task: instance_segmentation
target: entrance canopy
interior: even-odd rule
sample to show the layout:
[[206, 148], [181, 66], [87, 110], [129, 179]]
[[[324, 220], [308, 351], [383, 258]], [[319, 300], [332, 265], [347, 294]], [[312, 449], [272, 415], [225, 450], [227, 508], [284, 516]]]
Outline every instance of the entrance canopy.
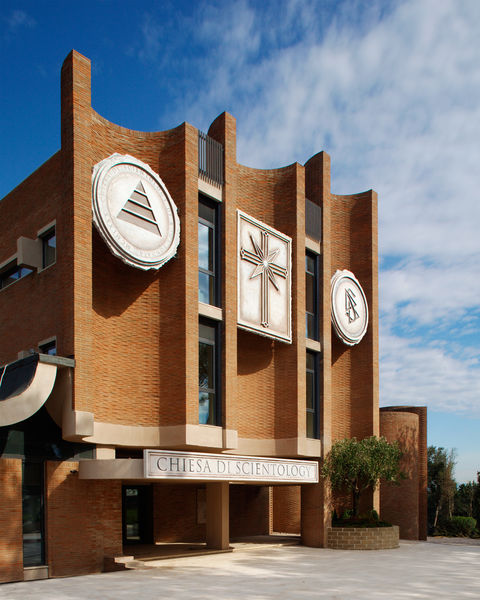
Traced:
[[0, 367], [0, 426], [6, 426], [21, 422], [32, 416], [41, 408], [48, 398], [53, 388], [56, 378], [58, 361], [55, 357], [36, 353], [4, 366]]

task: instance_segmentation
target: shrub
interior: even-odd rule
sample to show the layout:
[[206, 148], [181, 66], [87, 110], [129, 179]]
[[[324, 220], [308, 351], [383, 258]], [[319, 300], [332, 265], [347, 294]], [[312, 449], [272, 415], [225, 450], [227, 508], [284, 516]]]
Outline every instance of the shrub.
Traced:
[[444, 520], [437, 529], [438, 534], [453, 537], [457, 536], [460, 537], [471, 537], [475, 532], [477, 522], [473, 517], [453, 516], [452, 518]]

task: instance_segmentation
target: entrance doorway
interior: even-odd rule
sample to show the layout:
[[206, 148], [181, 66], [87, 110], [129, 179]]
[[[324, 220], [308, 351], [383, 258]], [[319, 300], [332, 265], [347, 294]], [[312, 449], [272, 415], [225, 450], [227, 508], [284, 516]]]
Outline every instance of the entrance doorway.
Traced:
[[149, 485], [124, 485], [122, 488], [122, 495], [123, 517], [122, 521], [123, 529], [123, 544], [149, 544], [153, 542], [152, 521], [152, 487]]

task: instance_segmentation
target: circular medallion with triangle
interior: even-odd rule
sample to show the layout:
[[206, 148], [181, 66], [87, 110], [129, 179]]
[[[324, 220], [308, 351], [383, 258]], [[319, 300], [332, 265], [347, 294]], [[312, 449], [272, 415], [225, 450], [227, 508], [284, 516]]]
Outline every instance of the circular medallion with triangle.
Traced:
[[115, 153], [94, 166], [92, 178], [92, 198], [93, 220], [98, 230], [112, 253], [129, 265], [145, 270], [157, 269], [174, 256], [179, 243], [180, 227], [177, 208], [161, 178], [146, 164], [132, 156]]

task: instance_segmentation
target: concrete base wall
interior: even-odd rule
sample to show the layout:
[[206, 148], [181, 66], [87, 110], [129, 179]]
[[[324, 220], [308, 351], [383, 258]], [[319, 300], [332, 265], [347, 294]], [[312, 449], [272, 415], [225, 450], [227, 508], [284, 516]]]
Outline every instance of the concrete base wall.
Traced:
[[328, 547], [332, 549], [359, 550], [374, 550], [395, 548], [399, 547], [399, 526], [393, 526], [391, 527], [361, 528], [328, 528], [327, 532], [328, 540]]

